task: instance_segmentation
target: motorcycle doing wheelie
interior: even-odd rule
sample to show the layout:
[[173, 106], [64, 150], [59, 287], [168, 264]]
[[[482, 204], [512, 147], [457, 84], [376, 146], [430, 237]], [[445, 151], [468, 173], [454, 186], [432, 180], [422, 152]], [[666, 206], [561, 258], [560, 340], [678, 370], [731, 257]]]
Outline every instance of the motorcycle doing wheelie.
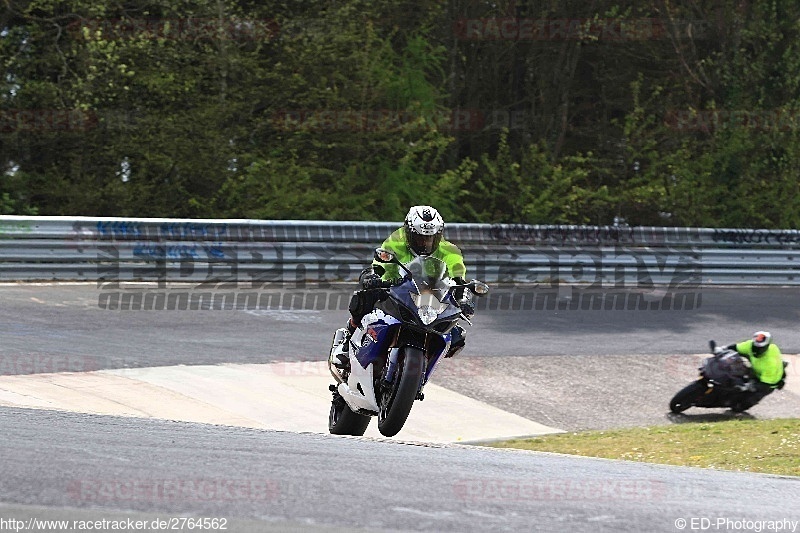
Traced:
[[486, 295], [490, 288], [476, 279], [462, 285], [447, 277], [446, 263], [431, 256], [420, 256], [404, 265], [390, 252], [379, 248], [375, 253], [376, 262], [397, 264], [406, 273], [402, 281], [385, 289], [387, 295], [362, 320], [361, 330], [353, 333], [348, 345], [349, 366], [340, 369], [335, 363], [334, 352], [341, 351], [344, 340], [343, 330], [338, 330], [334, 338], [328, 365], [336, 384], [330, 386], [333, 396], [329, 417], [329, 432], [341, 435], [363, 435], [373, 416], [378, 418], [378, 429], [383, 436], [394, 436], [401, 430], [408, 417], [414, 402], [424, 398], [423, 389], [440, 360], [449, 350], [452, 337], [452, 330], [462, 318], [471, 324], [469, 317], [462, 312], [454, 295], [454, 290], [463, 287], [465, 297], [471, 300], [473, 295]]
[[680, 413], [691, 407], [717, 408], [722, 407], [727, 407], [736, 412], [741, 412], [752, 406], [745, 400], [749, 394], [747, 384], [754, 379], [749, 360], [732, 349], [717, 350], [715, 341], [711, 340], [709, 344], [713, 356], [706, 358], [700, 368], [700, 378], [681, 390], [670, 401], [670, 410], [674, 413]]

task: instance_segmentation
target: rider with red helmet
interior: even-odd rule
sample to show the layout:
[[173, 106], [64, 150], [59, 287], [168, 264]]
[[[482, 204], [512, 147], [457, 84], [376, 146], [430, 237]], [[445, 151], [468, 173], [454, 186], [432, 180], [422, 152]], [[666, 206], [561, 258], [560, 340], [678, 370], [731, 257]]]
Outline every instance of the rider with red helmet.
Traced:
[[748, 359], [750, 363], [754, 379], [746, 383], [743, 388], [750, 393], [740, 406], [744, 410], [754, 405], [774, 390], [783, 388], [785, 377], [785, 367], [779, 347], [773, 343], [771, 334], [767, 331], [758, 331], [753, 334], [752, 338], [741, 342], [732, 344], [726, 347], [737, 352]]

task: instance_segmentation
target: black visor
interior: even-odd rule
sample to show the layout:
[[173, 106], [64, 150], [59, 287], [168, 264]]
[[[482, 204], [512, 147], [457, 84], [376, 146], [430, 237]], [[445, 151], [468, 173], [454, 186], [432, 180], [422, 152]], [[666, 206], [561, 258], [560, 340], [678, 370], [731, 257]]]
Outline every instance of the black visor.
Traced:
[[414, 232], [410, 232], [410, 247], [417, 255], [430, 255], [437, 249], [442, 237], [440, 232], [434, 235], [424, 235]]

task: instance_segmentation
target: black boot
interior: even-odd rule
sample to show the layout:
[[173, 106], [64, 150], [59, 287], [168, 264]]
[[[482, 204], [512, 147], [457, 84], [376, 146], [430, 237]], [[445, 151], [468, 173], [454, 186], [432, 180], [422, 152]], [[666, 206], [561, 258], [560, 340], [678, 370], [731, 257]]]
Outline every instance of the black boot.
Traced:
[[350, 338], [352, 334], [348, 327], [338, 329], [335, 333], [330, 355], [330, 363], [341, 370], [349, 369], [349, 352]]
[[349, 351], [350, 341], [356, 328], [354, 323], [351, 318], [344, 329], [346, 330], [344, 338], [340, 347], [335, 356], [337, 361], [334, 361], [334, 365], [341, 369], [345, 369], [349, 368]]

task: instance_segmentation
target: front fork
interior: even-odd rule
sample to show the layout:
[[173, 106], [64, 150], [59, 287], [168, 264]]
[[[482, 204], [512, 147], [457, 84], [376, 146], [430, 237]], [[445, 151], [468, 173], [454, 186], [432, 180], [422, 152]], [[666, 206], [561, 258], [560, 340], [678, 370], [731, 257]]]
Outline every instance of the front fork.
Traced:
[[393, 381], [396, 372], [397, 364], [399, 356], [399, 348], [395, 347], [390, 349], [385, 372], [384, 371], [383, 375], [382, 386], [390, 386]]
[[[399, 362], [399, 358], [400, 348], [395, 347], [390, 349], [385, 369], [380, 384], [382, 390], [387, 390], [392, 387]], [[423, 372], [423, 376], [418, 388], [416, 399], [419, 400], [423, 400], [424, 396], [423, 389], [428, 380], [427, 367], [425, 372]]]

